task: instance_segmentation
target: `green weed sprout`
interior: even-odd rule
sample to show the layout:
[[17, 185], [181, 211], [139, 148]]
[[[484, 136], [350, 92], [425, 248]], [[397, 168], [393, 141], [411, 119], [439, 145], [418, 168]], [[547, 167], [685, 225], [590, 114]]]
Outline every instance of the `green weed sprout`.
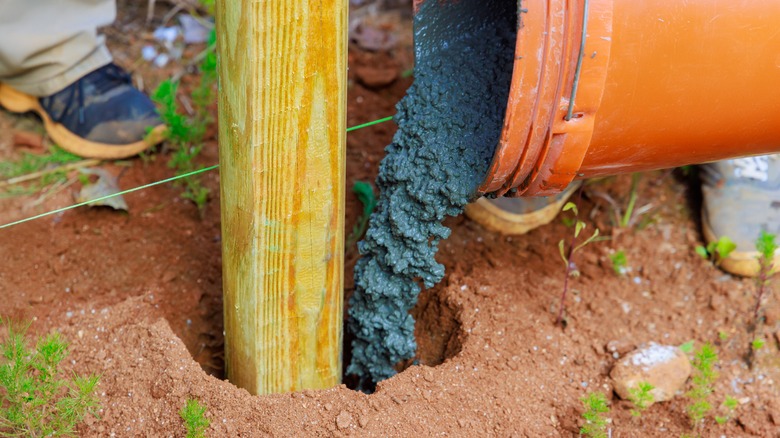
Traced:
[[607, 420], [603, 414], [609, 412], [608, 402], [605, 395], [600, 392], [593, 392], [580, 399], [585, 409], [582, 415], [585, 420], [585, 424], [581, 427], [580, 432], [582, 435], [593, 438], [607, 438]]
[[700, 245], [695, 248], [696, 253], [705, 259], [710, 259], [717, 266], [736, 249], [736, 245], [728, 236], [722, 236], [716, 242], [711, 242], [705, 247]]
[[576, 267], [573, 261], [573, 257], [575, 253], [596, 239], [599, 234], [599, 228], [595, 229], [592, 235], [583, 241], [578, 243], [578, 239], [582, 231], [587, 226], [584, 222], [578, 219], [578, 207], [572, 202], [567, 202], [562, 210], [564, 212], [571, 211], [574, 217], [574, 232], [567, 248], [564, 239], [559, 240], [559, 249], [560, 255], [566, 267], [563, 287], [556, 324], [560, 323], [563, 324], [563, 314], [565, 306], [565, 300], [568, 288], [568, 280], [570, 276], [578, 276], [579, 272]]
[[208, 428], [210, 424], [210, 421], [205, 415], [207, 408], [194, 399], [188, 399], [179, 413], [184, 422], [187, 431], [186, 438], [205, 438], [205, 432]]
[[721, 410], [725, 411], [725, 415], [715, 417], [716, 422], [720, 425], [727, 423], [732, 417], [738, 405], [738, 401], [733, 397], [727, 396], [721, 406]]
[[759, 314], [762, 300], [769, 287], [774, 268], [774, 255], [778, 248], [774, 234], [767, 233], [762, 230], [755, 244], [756, 249], [759, 253], [759, 272], [756, 280], [757, 284], [756, 291], [756, 303], [754, 311], [754, 320], [756, 327], [759, 321]]
[[95, 375], [84, 377], [74, 374], [69, 379], [61, 377], [60, 364], [68, 356], [68, 343], [56, 332], [38, 339], [34, 348], [28, 347], [25, 337], [26, 328], [17, 331], [11, 323], [4, 322], [8, 329], [8, 336], [0, 345], [2, 352], [2, 362], [0, 366], [0, 387], [2, 387], [2, 401], [0, 409], [0, 435], [7, 436], [45, 437], [52, 436], [75, 436], [75, 427], [88, 415], [96, 415], [100, 403], [94, 393], [100, 378]]
[[629, 389], [629, 398], [636, 408], [631, 410], [631, 416], [640, 417], [643, 411], [654, 402], [654, 397], [651, 391], [656, 387], [647, 382], [639, 382], [636, 386]]
[[761, 349], [765, 344], [765, 340], [760, 338], [756, 338], [751, 342], [751, 346], [753, 350], [753, 351], [757, 351]]
[[620, 250], [609, 256], [612, 263], [612, 267], [617, 276], [621, 276], [625, 275], [627, 271], [627, 259], [624, 251]]
[[366, 230], [370, 216], [375, 208], [377, 203], [376, 197], [374, 193], [373, 188], [370, 184], [363, 181], [356, 181], [353, 187], [353, 191], [356, 195], [363, 206], [363, 211], [352, 231], [348, 237], [346, 243], [347, 248], [349, 248], [356, 244], [358, 240], [362, 237]]
[[713, 346], [709, 343], [705, 343], [694, 355], [692, 363], [694, 369], [692, 379], [692, 389], [685, 395], [689, 398], [690, 402], [686, 409], [688, 415], [691, 422], [692, 428], [696, 431], [700, 428], [706, 416], [712, 408], [712, 406], [709, 401], [710, 396], [713, 392], [713, 387], [718, 375], [714, 368], [715, 365], [718, 361], [718, 356]]

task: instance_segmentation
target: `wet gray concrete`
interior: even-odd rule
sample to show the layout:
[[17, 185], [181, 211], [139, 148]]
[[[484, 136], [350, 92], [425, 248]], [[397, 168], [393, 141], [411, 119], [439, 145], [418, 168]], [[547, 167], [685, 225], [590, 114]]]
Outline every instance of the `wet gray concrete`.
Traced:
[[360, 376], [364, 389], [395, 374], [395, 364], [415, 356], [414, 321], [409, 311], [415, 304], [422, 285], [429, 289], [444, 277], [444, 267], [435, 260], [439, 242], [449, 236], [450, 230], [441, 224], [445, 217], [460, 215], [466, 204], [478, 198], [477, 189], [486, 174], [499, 138], [510, 85], [517, 21], [516, 2], [509, 0], [462, 0], [451, 3], [428, 0], [415, 17], [415, 81], [398, 105], [395, 120], [398, 130], [381, 164], [377, 184], [380, 194], [377, 208], [371, 217], [365, 239], [359, 245], [362, 256], [355, 268], [356, 289], [350, 301], [349, 328], [354, 336], [352, 360], [346, 372]]

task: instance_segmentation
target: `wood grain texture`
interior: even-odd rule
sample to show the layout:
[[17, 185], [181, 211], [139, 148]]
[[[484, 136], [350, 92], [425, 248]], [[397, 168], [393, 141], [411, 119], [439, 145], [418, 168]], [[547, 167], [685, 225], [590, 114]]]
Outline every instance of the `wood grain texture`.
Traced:
[[225, 343], [228, 380], [254, 394], [263, 394], [332, 387], [340, 383], [342, 334], [347, 38], [347, 0], [233, 0], [216, 2], [220, 83], [219, 111]]

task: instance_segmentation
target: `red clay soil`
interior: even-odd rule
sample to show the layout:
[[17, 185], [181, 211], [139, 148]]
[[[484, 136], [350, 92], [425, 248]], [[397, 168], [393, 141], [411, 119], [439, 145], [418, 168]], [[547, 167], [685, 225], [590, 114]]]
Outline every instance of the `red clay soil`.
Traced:
[[[780, 437], [780, 309], [776, 292], [766, 303], [766, 322], [759, 333], [767, 342], [751, 369], [745, 360], [755, 283], [726, 275], [693, 251], [701, 239], [691, 199], [696, 187], [661, 171], [642, 176], [638, 206], [651, 203], [653, 208], [641, 218], [644, 226], [624, 229], [611, 226], [612, 213], [600, 192], [626, 206], [631, 177], [612, 178], [588, 185], [580, 202], [581, 216], [611, 239], [586, 246], [575, 261], [582, 275], [571, 280], [566, 329], [554, 325], [565, 270], [556, 245], [572, 231], [558, 220], [524, 236], [496, 236], [463, 217], [451, 219], [452, 237], [442, 244], [438, 259], [448, 267], [443, 283], [423, 293], [414, 312], [417, 319], [418, 363], [379, 385], [375, 394], [367, 395], [342, 386], [328, 390], [256, 397], [224, 381], [218, 176], [214, 171], [204, 177], [213, 195], [201, 220], [195, 207], [179, 198], [180, 189], [167, 184], [125, 196], [131, 212], [81, 208], [0, 231], [0, 315], [31, 320], [34, 334], [59, 329], [72, 343], [67, 367], [81, 373], [99, 373], [100, 419], [90, 418], [79, 430], [81, 436], [185, 436], [178, 413], [187, 398], [195, 397], [208, 407], [209, 436], [576, 436], [582, 423], [580, 398], [591, 391], [602, 391], [611, 399], [610, 426], [613, 437], [675, 436], [691, 432], [683, 396], [650, 407], [639, 419], [630, 415], [631, 404], [614, 397], [607, 375], [619, 355], [606, 349], [610, 342], [622, 353], [649, 341], [678, 345], [690, 340], [715, 343], [720, 359], [713, 404], [718, 405], [728, 394], [741, 400], [734, 419], [719, 427], [710, 416], [701, 435]], [[399, 76], [411, 66], [409, 44], [384, 52], [362, 52], [354, 48], [350, 55], [349, 126], [389, 115], [411, 80]], [[348, 135], [348, 185], [373, 178], [395, 125], [383, 123]], [[164, 153], [148, 164], [136, 159], [103, 167], [119, 175], [122, 189], [172, 176]], [[72, 203], [71, 187], [31, 208], [36, 196], [0, 200], [0, 223]], [[110, 39], [121, 63], [134, 59], [145, 34], [126, 42], [143, 23], [143, 10], [123, 16]], [[609, 254], [624, 250], [632, 272], [623, 277], [614, 274]], [[355, 197], [347, 197], [347, 230], [351, 230], [362, 208]], [[13, 128], [0, 133], [0, 154], [13, 158]], [[203, 164], [217, 163], [217, 143], [212, 137], [200, 158]], [[347, 248], [346, 295], [350, 293], [356, 248]], [[135, 72], [151, 83], [164, 76], [145, 65]], [[19, 118], [1, 115], [2, 126], [19, 126]]]

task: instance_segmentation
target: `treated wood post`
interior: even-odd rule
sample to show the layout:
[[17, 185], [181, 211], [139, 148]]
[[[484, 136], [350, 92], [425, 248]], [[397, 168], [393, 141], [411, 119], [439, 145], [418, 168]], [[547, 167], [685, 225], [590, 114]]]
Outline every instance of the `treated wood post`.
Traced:
[[219, 123], [226, 376], [231, 382], [255, 394], [262, 394], [331, 387], [339, 384], [341, 374], [343, 255], [344, 226], [347, 35], [347, 0], [218, 0], [216, 18], [220, 78]]

